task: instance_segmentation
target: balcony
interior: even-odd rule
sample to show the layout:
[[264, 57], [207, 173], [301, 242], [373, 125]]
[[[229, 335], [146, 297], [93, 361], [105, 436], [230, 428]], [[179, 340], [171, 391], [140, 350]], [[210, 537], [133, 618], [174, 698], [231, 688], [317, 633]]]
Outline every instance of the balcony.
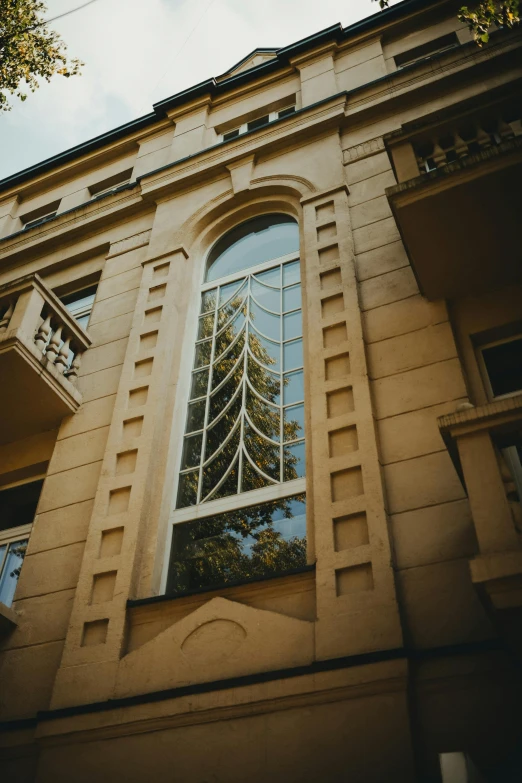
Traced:
[[522, 639], [522, 467], [520, 459], [522, 452], [522, 393], [478, 407], [468, 406], [454, 413], [439, 418], [439, 428], [454, 464], [467, 492], [480, 553], [470, 561], [471, 578], [487, 608], [494, 614], [496, 623], [500, 625], [520, 652]]
[[399, 183], [385, 190], [405, 245], [421, 291], [428, 298], [433, 300], [480, 292], [522, 279], [522, 247], [519, 224], [522, 205], [522, 142], [521, 105], [519, 97], [477, 110], [475, 106], [462, 106], [458, 117], [449, 118], [446, 112], [440, 112], [421, 124], [412, 122], [384, 138]]
[[38, 275], [32, 274], [0, 287], [0, 411], [0, 443], [11, 442], [58, 426], [63, 417], [75, 413], [81, 403], [81, 396], [75, 384], [79, 371], [82, 355], [92, 342], [89, 337]]

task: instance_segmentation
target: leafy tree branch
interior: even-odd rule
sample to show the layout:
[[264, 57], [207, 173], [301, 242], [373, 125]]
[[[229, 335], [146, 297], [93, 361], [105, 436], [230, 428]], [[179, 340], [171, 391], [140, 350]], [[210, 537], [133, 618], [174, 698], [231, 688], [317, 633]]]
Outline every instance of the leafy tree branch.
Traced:
[[57, 32], [50, 29], [43, 15], [47, 10], [45, 3], [40, 0], [0, 0], [0, 111], [11, 110], [9, 99], [12, 94], [23, 101], [27, 98], [26, 89], [34, 92], [40, 85], [39, 78], [49, 81], [56, 74], [68, 77], [78, 74], [83, 63], [77, 59], [68, 60], [66, 56], [66, 46]]
[[[458, 19], [467, 25], [476, 43], [480, 46], [489, 41], [490, 31], [493, 27], [511, 29], [520, 23], [519, 8], [520, 0], [484, 0], [471, 8], [465, 6], [461, 7], [458, 14]], [[381, 9], [389, 8], [389, 0], [372, 0], [378, 2]]]

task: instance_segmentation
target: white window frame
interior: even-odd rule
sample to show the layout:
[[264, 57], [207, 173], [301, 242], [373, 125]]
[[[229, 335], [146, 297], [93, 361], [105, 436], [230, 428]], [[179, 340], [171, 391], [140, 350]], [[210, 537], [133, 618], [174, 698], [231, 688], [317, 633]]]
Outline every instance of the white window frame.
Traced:
[[[245, 134], [248, 130], [248, 126], [249, 122], [254, 122], [257, 118], [253, 118], [252, 120], [230, 129], [219, 136], [221, 142], [234, 140], [230, 139], [225, 140], [224, 136], [234, 131], [238, 130], [238, 136]], [[276, 111], [270, 112], [268, 114], [269, 119], [267, 124], [270, 124], [280, 118], [280, 113], [288, 109], [293, 108], [294, 112], [286, 116], [292, 116], [296, 109], [295, 104], [291, 104]], [[267, 127], [266, 126], [259, 126], [261, 127]], [[287, 119], [285, 117], [281, 119]]]
[[522, 394], [522, 389], [517, 390], [501, 395], [494, 394], [486, 364], [483, 355], [484, 350], [517, 340], [522, 339], [522, 332], [510, 335], [509, 337], [491, 341], [477, 346], [477, 356], [480, 373], [485, 387], [488, 398], [492, 401], [506, 399]]
[[[34, 522], [34, 518], [33, 521], [24, 525], [17, 526], [0, 531], [0, 546], [18, 541], [28, 541], [31, 533]], [[47, 474], [39, 474], [29, 478], [9, 483], [0, 487], [0, 491], [8, 490], [16, 487], [44, 480]], [[0, 562], [0, 577], [2, 575], [8, 552], [7, 548], [4, 557]], [[13, 600], [14, 603], [16, 593], [16, 587]]]
[[[244, 269], [212, 281], [200, 283], [196, 304], [186, 316], [192, 321], [192, 327], [187, 335], [183, 353], [183, 388], [178, 387], [179, 391], [174, 420], [178, 422], [173, 434], [174, 442], [178, 444], [175, 462], [175, 477], [168, 526], [168, 531], [159, 593], [166, 593], [172, 545], [172, 537], [174, 525], [202, 519], [235, 510], [259, 505], [294, 495], [306, 493], [306, 475], [301, 478], [285, 482], [280, 482], [254, 490], [248, 491], [182, 508], [176, 508], [184, 440], [186, 418], [188, 407], [195, 346], [202, 294], [206, 291], [234, 281], [292, 261], [301, 261], [300, 249], [296, 251]], [[208, 257], [207, 253], [200, 275], [204, 278], [207, 269]], [[306, 396], [304, 392], [305, 418], [307, 405]]]

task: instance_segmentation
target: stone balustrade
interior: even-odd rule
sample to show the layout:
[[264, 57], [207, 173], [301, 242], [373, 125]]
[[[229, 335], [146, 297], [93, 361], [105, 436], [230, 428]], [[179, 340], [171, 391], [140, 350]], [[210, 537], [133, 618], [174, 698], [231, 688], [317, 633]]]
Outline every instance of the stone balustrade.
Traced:
[[38, 356], [47, 366], [52, 365], [57, 371], [72, 383], [77, 379], [83, 354], [91, 342], [89, 337], [53, 292], [48, 289], [41, 278], [36, 273], [19, 279], [12, 283], [0, 287], [0, 351], [2, 342], [19, 338], [26, 346], [36, 351]]
[[76, 384], [83, 354], [91, 344], [91, 339], [52, 291], [36, 273], [21, 278], [0, 287], [0, 375], [4, 382], [0, 386], [0, 443], [8, 443], [57, 426], [65, 416], [75, 413], [83, 399]]

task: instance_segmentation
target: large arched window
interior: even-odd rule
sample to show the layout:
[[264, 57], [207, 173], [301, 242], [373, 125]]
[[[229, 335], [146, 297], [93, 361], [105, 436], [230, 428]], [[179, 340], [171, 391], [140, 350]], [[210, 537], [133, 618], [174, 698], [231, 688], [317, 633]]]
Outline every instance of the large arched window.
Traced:
[[208, 256], [202, 290], [178, 485], [169, 589], [178, 592], [294, 569], [306, 563], [304, 481], [305, 467], [303, 346], [298, 224], [285, 214], [257, 217], [232, 230], [218, 241]]

